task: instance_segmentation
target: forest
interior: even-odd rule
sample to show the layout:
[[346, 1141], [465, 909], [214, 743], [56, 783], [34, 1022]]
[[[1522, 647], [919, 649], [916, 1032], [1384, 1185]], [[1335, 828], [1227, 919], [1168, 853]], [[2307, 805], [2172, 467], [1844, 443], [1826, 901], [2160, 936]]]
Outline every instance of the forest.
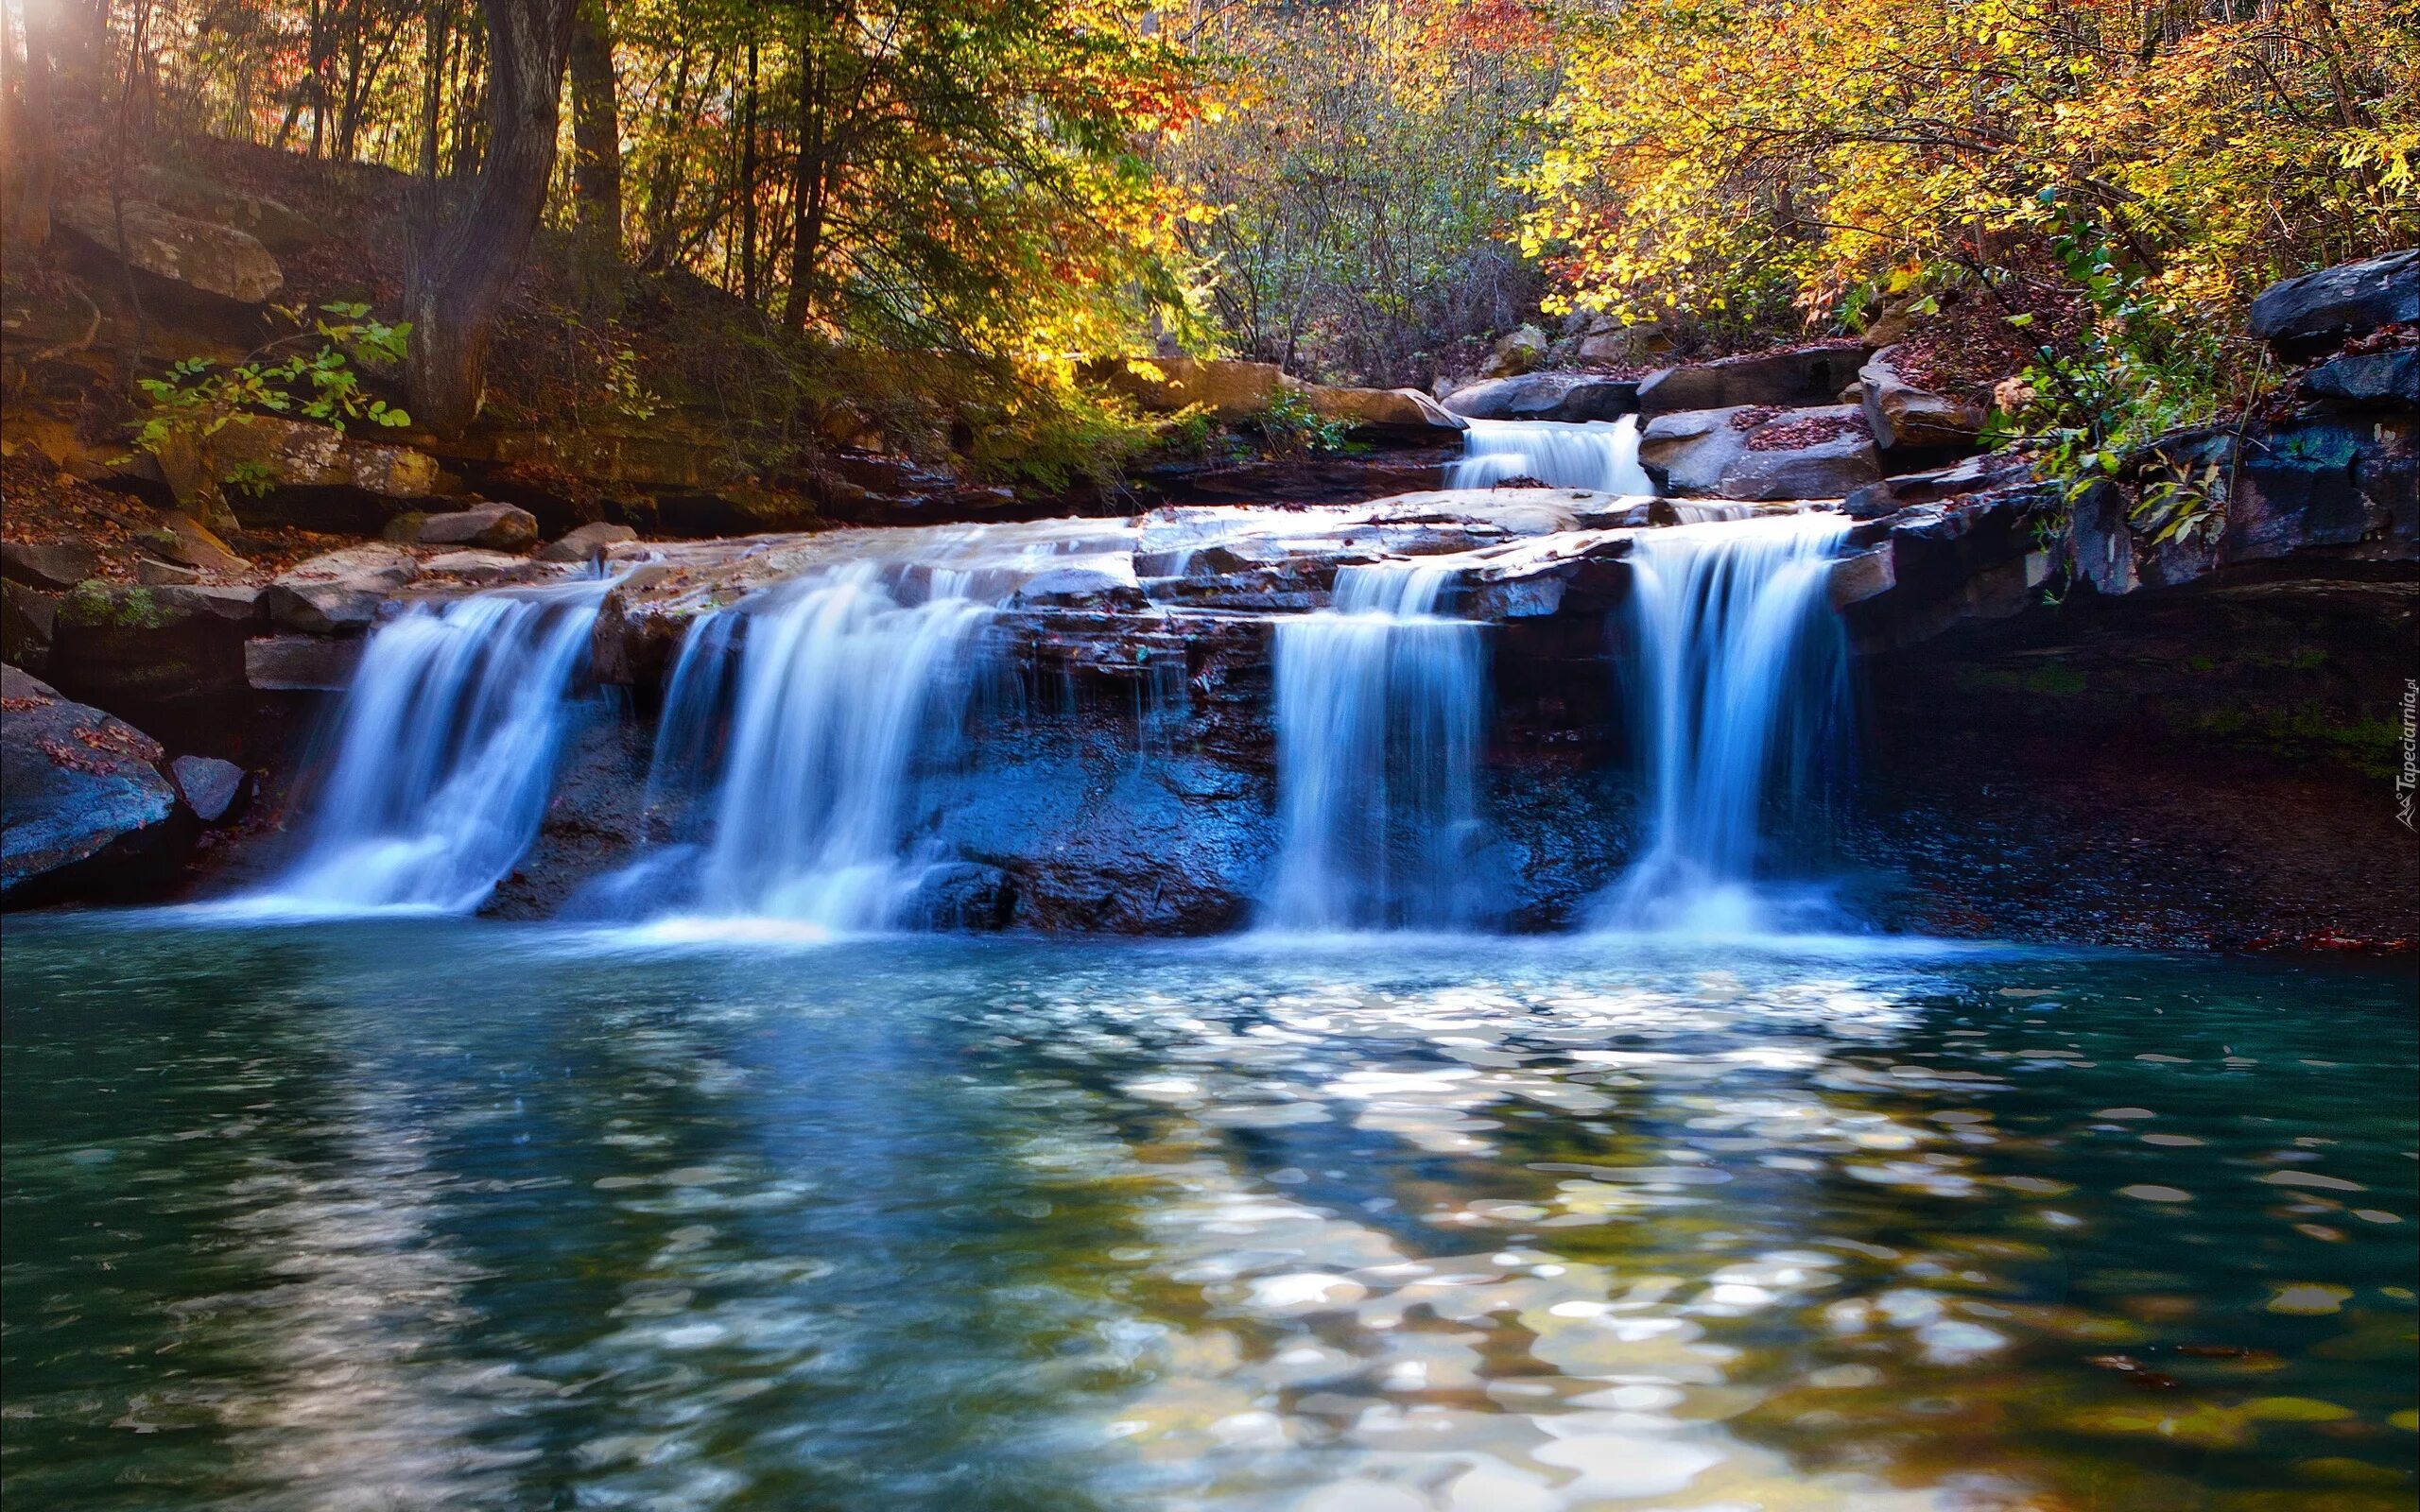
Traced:
[[[1478, 372], [1496, 339], [1532, 325], [1566, 363], [1623, 370], [1793, 341], [1902, 331], [2009, 436], [2064, 448], [2070, 463], [2250, 404], [2279, 380], [2238, 329], [2250, 297], [2277, 278], [2411, 243], [2420, 44], [2408, 9], [2379, 0], [1599, 5], [1437, 0], [1371, 6], [1265, 0], [1166, 10], [1111, 4], [569, 6], [150, 0], [135, 5], [33, 0], [11, 13], [7, 162], [13, 280], [84, 277], [42, 260], [58, 206], [123, 203], [138, 172], [213, 168], [378, 226], [377, 243], [308, 282], [317, 302], [365, 302], [405, 337], [389, 400], [424, 426], [458, 433], [481, 411], [700, 417], [754, 467], [809, 466], [856, 410], [877, 410], [892, 443], [999, 477], [1102, 479], [1184, 430], [1076, 379], [1086, 360], [1183, 353], [1269, 360], [1312, 381], [1426, 387]], [[137, 352], [138, 383], [191, 354]], [[217, 367], [176, 377], [187, 388], [226, 380]]]

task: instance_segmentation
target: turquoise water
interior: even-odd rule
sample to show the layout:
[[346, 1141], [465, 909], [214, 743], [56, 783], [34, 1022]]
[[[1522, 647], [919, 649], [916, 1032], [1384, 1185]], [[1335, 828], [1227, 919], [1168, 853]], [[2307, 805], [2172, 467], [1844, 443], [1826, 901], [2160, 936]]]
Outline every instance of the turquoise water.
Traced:
[[2409, 973], [2129, 956], [1472, 939], [1322, 949], [884, 938], [814, 948], [646, 945], [610, 935], [437, 920], [231, 930], [153, 919], [13, 919], [6, 928], [6, 1218], [0, 1263], [7, 1498], [19, 1507], [1296, 1508], [1326, 1512], [1582, 1508], [2404, 1509], [2413, 1505], [2414, 1012]]

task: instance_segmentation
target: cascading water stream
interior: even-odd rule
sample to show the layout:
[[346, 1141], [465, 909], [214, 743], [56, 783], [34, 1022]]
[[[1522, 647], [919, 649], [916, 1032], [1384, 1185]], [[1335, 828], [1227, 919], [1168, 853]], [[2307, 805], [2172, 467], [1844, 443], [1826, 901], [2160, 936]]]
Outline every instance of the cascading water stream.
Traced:
[[1475, 793], [1486, 681], [1480, 627], [1435, 611], [1451, 571], [1428, 565], [1342, 568], [1331, 610], [1280, 623], [1275, 631], [1276, 725], [1283, 850], [1261, 924], [1285, 933], [1464, 928], [1478, 919], [1481, 898], [1467, 861], [1481, 837]]
[[481, 905], [536, 836], [553, 781], [558, 748], [579, 708], [568, 696], [586, 657], [596, 614], [612, 583], [590, 581], [489, 593], [438, 607], [416, 606], [372, 633], [338, 714], [327, 781], [310, 802], [302, 852], [291, 868], [263, 889], [232, 901], [230, 908], [270, 913], [340, 913], [400, 909], [464, 914]]
[[900, 922], [928, 866], [941, 858], [913, 844], [921, 776], [956, 760], [980, 673], [980, 644], [994, 609], [972, 594], [973, 572], [935, 570], [922, 602], [904, 602], [896, 570], [870, 560], [781, 586], [694, 624], [669, 686], [650, 797], [690, 805], [699, 839], [639, 862], [588, 901], [602, 912], [662, 912], [668, 900], [696, 916], [777, 919], [834, 932], [877, 929]]
[[1755, 886], [1767, 839], [1761, 825], [1768, 795], [1777, 791], [1794, 802], [1809, 791], [1836, 737], [1846, 689], [1846, 638], [1827, 598], [1832, 557], [1850, 522], [1837, 513], [1805, 513], [1655, 529], [1639, 535], [1632, 552], [1637, 724], [1643, 749], [1645, 853], [1608, 895], [1599, 922], [1616, 929], [1744, 934], [1783, 924], [1777, 900]]
[[1483, 489], [1511, 478], [1530, 477], [1550, 486], [1628, 495], [1653, 495], [1656, 489], [1638, 462], [1639, 426], [1637, 416], [1626, 416], [1615, 421], [1468, 421], [1462, 457], [1448, 467], [1447, 487], [1458, 489]]

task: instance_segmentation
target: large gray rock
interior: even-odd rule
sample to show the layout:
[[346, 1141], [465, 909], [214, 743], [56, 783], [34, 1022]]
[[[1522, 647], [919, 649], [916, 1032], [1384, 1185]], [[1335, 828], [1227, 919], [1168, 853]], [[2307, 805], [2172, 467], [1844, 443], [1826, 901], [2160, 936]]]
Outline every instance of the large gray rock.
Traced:
[[98, 558], [92, 547], [77, 541], [54, 541], [35, 542], [0, 542], [0, 576], [39, 589], [54, 592], [65, 591], [94, 575]]
[[1495, 343], [1488, 360], [1481, 369], [1481, 377], [1493, 378], [1525, 373], [1536, 368], [1545, 360], [1549, 345], [1546, 333], [1534, 324], [1524, 324], [1501, 337]]
[[235, 190], [197, 173], [146, 163], [130, 170], [128, 183], [146, 199], [186, 216], [248, 232], [272, 254], [299, 250], [323, 239], [318, 225], [273, 198]]
[[1641, 382], [1636, 398], [1641, 414], [1651, 415], [1743, 405], [1809, 406], [1832, 404], [1844, 387], [1858, 379], [1868, 352], [1862, 345], [1812, 348], [1752, 354], [1662, 369]]
[[388, 544], [364, 544], [312, 558], [275, 579], [260, 595], [269, 621], [280, 627], [310, 634], [330, 635], [364, 633], [374, 621], [382, 605], [398, 590], [419, 576], [419, 562], [407, 552]]
[[1740, 453], [1724, 467], [1717, 490], [1723, 498], [1761, 502], [1843, 498], [1882, 476], [1874, 438], [1865, 430], [1859, 405], [1835, 405], [1789, 410], [1751, 431]]
[[[179, 215], [147, 200], [125, 199], [122, 204], [126, 261], [141, 271], [216, 298], [243, 304], [260, 304], [284, 288], [283, 271], [269, 251], [250, 232]], [[66, 202], [54, 209], [54, 220], [112, 259], [119, 256], [118, 218], [107, 198], [90, 197]]]
[[13, 665], [0, 668], [0, 897], [11, 905], [89, 885], [97, 889], [127, 879], [164, 850], [177, 803], [176, 790], [156, 767], [162, 747], [132, 726], [71, 699]]
[[1741, 405], [1653, 416], [1645, 422], [1640, 435], [1639, 461], [1663, 492], [1682, 494], [1711, 494], [1719, 490], [1725, 468], [1744, 452], [1754, 416], [1754, 406]]
[[1467, 429], [1463, 419], [1427, 395], [1410, 388], [1386, 389], [1304, 385], [1301, 391], [1313, 411], [1328, 421], [1343, 422], [1358, 430], [1418, 435], [1433, 434], [1442, 437]]
[[1455, 389], [1444, 401], [1444, 407], [1460, 417], [1489, 420], [1543, 420], [1576, 421], [1616, 419], [1635, 411], [1638, 382], [1574, 372], [1535, 372], [1522, 375], [1484, 381]]
[[503, 552], [479, 549], [464, 549], [442, 554], [421, 564], [425, 576], [453, 577], [464, 583], [483, 585], [509, 581], [523, 581], [535, 579], [543, 570], [529, 558]]
[[[344, 490], [389, 501], [426, 497], [440, 487], [440, 469], [433, 457], [410, 448], [358, 439], [328, 426], [263, 416], [248, 416], [203, 439], [174, 438], [157, 455], [161, 474], [180, 502], [190, 501], [239, 469], [257, 472], [272, 490]], [[263, 499], [238, 499], [238, 513], [267, 517], [281, 513]]]
[[2408, 409], [2420, 408], [2420, 348], [2408, 348], [2342, 356], [2319, 366], [2304, 378], [2302, 387], [2308, 396], [2345, 406]]
[[233, 552], [217, 535], [182, 509], [162, 510], [159, 526], [139, 536], [139, 543], [164, 561], [205, 572], [229, 574], [244, 572], [251, 563]]
[[466, 510], [426, 516], [420, 524], [416, 539], [423, 544], [470, 546], [492, 551], [522, 551], [535, 544], [539, 536], [538, 521], [530, 512], [510, 504], [484, 504]]
[[1877, 351], [1858, 371], [1863, 414], [1876, 444], [1885, 450], [1904, 448], [1923, 450], [1972, 449], [1986, 417], [1980, 405], [1919, 388], [1907, 381], [1893, 360], [1899, 347]]
[[637, 532], [628, 525], [597, 522], [579, 525], [537, 552], [538, 560], [547, 562], [585, 562], [614, 546], [637, 540]]
[[250, 797], [251, 776], [233, 762], [195, 755], [182, 755], [169, 763], [169, 776], [188, 808], [203, 822], [213, 824], [231, 822], [239, 816]]
[[2253, 301], [2246, 324], [2250, 334], [2289, 356], [2308, 356], [2332, 349], [2344, 340], [2390, 324], [2420, 322], [2420, 249], [2407, 249], [2327, 268], [2273, 284]]

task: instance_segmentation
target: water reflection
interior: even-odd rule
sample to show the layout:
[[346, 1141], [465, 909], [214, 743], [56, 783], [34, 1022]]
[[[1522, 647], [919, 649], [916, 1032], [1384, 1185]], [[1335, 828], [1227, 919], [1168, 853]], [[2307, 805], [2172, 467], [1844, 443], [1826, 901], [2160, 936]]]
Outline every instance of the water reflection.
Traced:
[[437, 923], [246, 933], [47, 922], [8, 927], [6, 1298], [9, 1486], [49, 1505], [1424, 1508], [2379, 1507], [2410, 1504], [2413, 1036], [2401, 980], [2109, 957], [1775, 954], [1403, 942], [1348, 954], [897, 940], [798, 952], [634, 948], [620, 936]]

